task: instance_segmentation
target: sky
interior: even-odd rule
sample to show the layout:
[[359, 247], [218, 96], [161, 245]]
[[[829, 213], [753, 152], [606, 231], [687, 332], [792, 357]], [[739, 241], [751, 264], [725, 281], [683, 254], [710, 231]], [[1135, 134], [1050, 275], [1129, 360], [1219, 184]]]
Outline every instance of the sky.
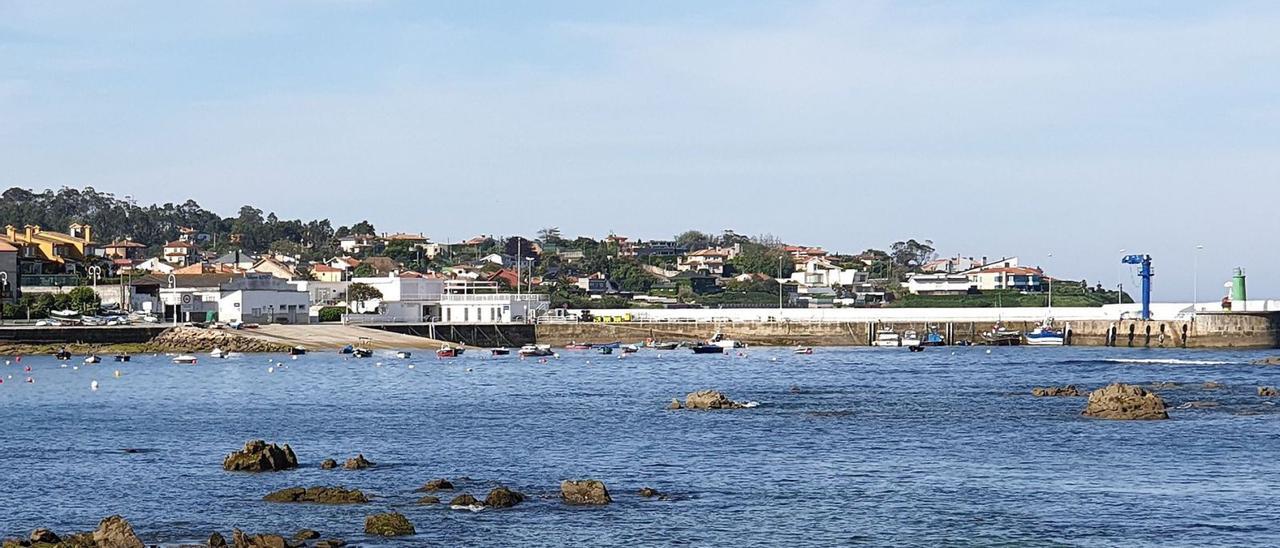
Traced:
[[688, 229], [774, 235], [790, 242], [852, 253], [907, 238], [932, 239], [942, 255], [1015, 256], [1061, 277], [1133, 287], [1138, 283], [1120, 255], [1145, 252], [1155, 258], [1157, 300], [1219, 299], [1233, 267], [1247, 268], [1251, 298], [1280, 297], [1280, 257], [1273, 242], [1280, 218], [1280, 2], [932, 2], [707, 0], [401, 2], [364, 0], [173, 2], [0, 0], [0, 186], [38, 189], [89, 186], [146, 203], [192, 200], [229, 216], [246, 203], [288, 218], [330, 218], [336, 227], [368, 218], [381, 231], [421, 232], [441, 242], [483, 234], [528, 234], [556, 225], [564, 234], [664, 239]]

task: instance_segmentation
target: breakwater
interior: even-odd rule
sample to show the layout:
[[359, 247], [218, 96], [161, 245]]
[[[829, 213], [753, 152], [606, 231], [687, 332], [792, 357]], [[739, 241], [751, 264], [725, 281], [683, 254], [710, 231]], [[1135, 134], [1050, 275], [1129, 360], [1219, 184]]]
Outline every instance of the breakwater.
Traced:
[[[574, 342], [637, 341], [647, 339], [670, 341], [706, 340], [716, 333], [754, 345], [859, 346], [870, 345], [879, 329], [888, 328], [900, 333], [910, 329], [922, 334], [933, 326], [951, 343], [962, 341], [981, 342], [981, 332], [991, 329], [997, 318], [986, 320], [932, 322], [920, 321], [812, 322], [780, 321], [713, 322], [707, 321], [663, 322], [642, 321], [557, 323], [537, 324], [536, 336], [539, 343], [557, 346]], [[1069, 345], [1169, 348], [1280, 348], [1280, 313], [1200, 314], [1187, 319], [1169, 320], [1076, 320], [1057, 323], [1066, 331]], [[1004, 321], [1006, 326], [1013, 330], [1028, 331], [1039, 325], [1034, 321]]]

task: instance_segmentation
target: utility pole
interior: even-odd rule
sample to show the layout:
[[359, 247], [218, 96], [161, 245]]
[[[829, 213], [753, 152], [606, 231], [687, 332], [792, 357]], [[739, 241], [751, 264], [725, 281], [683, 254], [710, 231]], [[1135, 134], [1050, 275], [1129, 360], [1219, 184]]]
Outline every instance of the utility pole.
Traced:
[[1200, 251], [1204, 249], [1204, 245], [1196, 245], [1195, 250], [1193, 264], [1193, 313], [1198, 309], [1198, 266]]

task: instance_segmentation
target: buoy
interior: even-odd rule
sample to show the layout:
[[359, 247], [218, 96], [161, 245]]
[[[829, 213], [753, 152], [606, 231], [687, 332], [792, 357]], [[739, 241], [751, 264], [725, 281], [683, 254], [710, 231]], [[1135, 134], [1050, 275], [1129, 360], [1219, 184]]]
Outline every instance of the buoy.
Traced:
[[73, 370], [78, 370], [78, 366], [73, 366]]
[[94, 380], [91, 383], [90, 387], [92, 391], [97, 391], [99, 387], [99, 385], [98, 381]]
[[118, 369], [114, 371], [113, 374], [115, 378], [120, 378], [122, 374], [121, 373]]
[[274, 373], [275, 369], [274, 367], [269, 367], [267, 370], [268, 373]]
[[298, 358], [297, 354], [296, 355], [291, 356], [292, 361], [293, 360], [297, 360]]
[[26, 366], [25, 368], [24, 366], [24, 372], [31, 372], [31, 368], [30, 366]]
[[473, 371], [472, 368], [466, 368], [465, 371], [469, 373]]
[[413, 364], [409, 364], [408, 367], [408, 369], [415, 369], [415, 365]]
[[62, 368], [66, 368], [67, 366], [66, 362], [65, 363], [60, 364], [61, 369]]
[[990, 354], [993, 352], [989, 349], [987, 349], [986, 352], [986, 354]]
[[30, 384], [34, 384], [35, 380], [31, 377], [27, 377], [26, 380], [26, 382]]

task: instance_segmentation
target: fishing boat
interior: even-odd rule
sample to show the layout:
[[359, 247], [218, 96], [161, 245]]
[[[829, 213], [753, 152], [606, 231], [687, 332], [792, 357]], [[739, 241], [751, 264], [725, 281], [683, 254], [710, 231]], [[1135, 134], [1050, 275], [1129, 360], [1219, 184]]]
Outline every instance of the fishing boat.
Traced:
[[1064, 330], [1054, 327], [1052, 318], [1048, 318], [1034, 329], [1025, 334], [1026, 344], [1032, 346], [1063, 346], [1065, 342]]
[[210, 357], [215, 358], [227, 358], [228, 353], [218, 348], [214, 348], [210, 353]]
[[72, 356], [71, 352], [70, 352], [64, 348], [54, 354], [54, 357], [59, 360], [64, 360], [62, 361], [71, 360]]
[[338, 352], [340, 354], [351, 354], [355, 351], [353, 345], [348, 344], [341, 348]]
[[635, 353], [639, 351], [639, 346], [634, 344], [628, 344], [621, 347], [622, 352], [625, 354]]
[[506, 356], [510, 354], [510, 350], [506, 348], [494, 348], [490, 350], [492, 356]]
[[698, 344], [690, 347], [694, 354], [724, 354], [725, 347], [714, 344]]
[[1020, 344], [1022, 340], [1022, 334], [1017, 331], [1011, 330], [1004, 326], [1003, 321], [998, 321], [991, 330], [981, 333], [982, 338], [986, 344], [994, 346], [1015, 346]]
[[296, 356], [304, 355], [308, 352], [304, 347], [300, 346], [293, 346], [289, 351], [289, 355]]
[[675, 342], [664, 342], [660, 343], [654, 343], [651, 347], [657, 350], [675, 350], [681, 346], [681, 343]]
[[621, 348], [622, 344], [619, 340], [614, 342], [599, 344], [592, 345], [593, 348], [607, 348], [616, 349]]
[[910, 352], [923, 352], [925, 348], [924, 346], [918, 345], [913, 345], [908, 347]]
[[930, 326], [924, 337], [920, 343], [923, 346], [944, 346], [946, 341], [944, 336], [940, 334], [936, 326]]
[[873, 347], [898, 347], [902, 346], [902, 340], [898, 333], [887, 327], [877, 331], [876, 336], [872, 343]]
[[131, 358], [130, 354], [118, 354], [113, 357], [116, 362], [130, 362]]
[[409, 359], [412, 357], [412, 353], [407, 351], [398, 351], [396, 354], [397, 358], [402, 359]]
[[550, 345], [542, 345], [528, 344], [523, 346], [522, 346], [518, 352], [520, 356], [529, 357], [542, 357], [555, 355]]
[[915, 330], [906, 330], [903, 334], [900, 345], [914, 348], [920, 346], [922, 342], [918, 334]]
[[101, 358], [96, 355], [88, 355], [84, 360], [84, 364], [97, 364], [101, 362]]
[[613, 353], [613, 347], [609, 346], [601, 346], [597, 348], [597, 353], [604, 355], [609, 355]]
[[198, 359], [195, 355], [184, 354], [175, 357], [171, 360], [175, 364], [180, 364], [193, 365], [197, 363]]
[[464, 349], [447, 345], [445, 345], [436, 351], [437, 358], [452, 358], [457, 357], [463, 354]]
[[353, 357], [360, 358], [367, 358], [372, 357], [373, 353], [371, 349], [360, 347], [355, 347], [351, 353]]
[[570, 342], [569, 344], [565, 345], [565, 349], [572, 350], [587, 350], [592, 348], [592, 344], [584, 343]]
[[709, 341], [709, 343], [720, 347], [724, 349], [733, 349], [744, 348], [746, 345], [736, 340], [725, 338], [723, 334], [717, 331]]
[[792, 352], [795, 354], [805, 355], [809, 355], [813, 354], [813, 349], [810, 347], [805, 347], [798, 347]]

